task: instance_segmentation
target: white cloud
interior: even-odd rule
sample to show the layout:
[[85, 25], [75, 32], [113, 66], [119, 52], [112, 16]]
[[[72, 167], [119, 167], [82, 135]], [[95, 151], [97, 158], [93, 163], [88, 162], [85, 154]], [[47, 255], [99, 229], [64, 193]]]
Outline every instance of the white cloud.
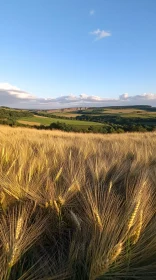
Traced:
[[127, 100], [129, 97], [128, 93], [126, 93], [121, 95], [120, 94], [120, 99], [125, 100]]
[[91, 17], [92, 16], [95, 14], [95, 10], [92, 9], [92, 11], [91, 9], [89, 13]]
[[97, 107], [117, 105], [149, 105], [156, 106], [156, 94], [152, 93], [146, 93], [138, 95], [130, 96], [126, 93], [121, 95], [117, 98], [111, 98], [89, 95], [83, 93], [79, 95], [71, 94], [54, 98], [39, 98], [22, 90], [15, 86], [13, 86], [7, 83], [0, 83], [0, 106], [6, 106], [16, 108], [28, 108], [33, 109], [37, 108], [46, 109], [74, 107], [84, 107], [82, 106], [88, 107], [97, 106]]
[[108, 31], [98, 29], [89, 33], [92, 35], [94, 35], [96, 40], [98, 40], [102, 39], [106, 37], [110, 37], [112, 34]]
[[19, 88], [15, 86], [10, 85], [9, 83], [0, 83], [0, 91], [1, 89], [6, 90], [19, 90]]
[[7, 92], [8, 94], [13, 96], [13, 98], [29, 99], [33, 99], [34, 97], [26, 92], [23, 91], [18, 88], [18, 87], [10, 85], [9, 83], [0, 83], [0, 92]]

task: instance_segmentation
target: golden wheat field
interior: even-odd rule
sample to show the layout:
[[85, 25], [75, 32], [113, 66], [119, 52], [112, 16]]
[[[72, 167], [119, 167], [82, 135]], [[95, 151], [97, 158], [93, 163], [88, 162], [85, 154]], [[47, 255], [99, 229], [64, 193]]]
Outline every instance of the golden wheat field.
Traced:
[[124, 279], [156, 279], [156, 133], [108, 135], [78, 134], [53, 131], [39, 131], [31, 129], [12, 128], [0, 126], [0, 280], [46, 280], [59, 279], [78, 280], [113, 279], [117, 280]]

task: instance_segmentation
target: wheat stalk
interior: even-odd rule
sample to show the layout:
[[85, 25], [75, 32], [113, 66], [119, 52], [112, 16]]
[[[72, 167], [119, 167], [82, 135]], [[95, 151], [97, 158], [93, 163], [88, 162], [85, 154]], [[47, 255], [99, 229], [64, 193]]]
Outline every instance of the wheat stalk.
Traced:
[[45, 202], [45, 208], [48, 208], [49, 204], [48, 202]]
[[114, 262], [121, 253], [123, 248], [123, 243], [121, 242], [117, 244], [110, 253], [110, 255], [108, 259], [110, 260], [108, 262], [111, 264]]
[[120, 242], [108, 253], [107, 257], [104, 258], [102, 257], [96, 261], [91, 270], [90, 276], [90, 280], [96, 280], [97, 278], [98, 277], [103, 276], [109, 269], [109, 268], [116, 260], [121, 253], [122, 252], [123, 244], [124, 243]]
[[140, 205], [140, 200], [139, 200], [136, 205], [134, 210], [129, 220], [128, 225], [128, 230], [130, 230], [134, 223], [135, 218], [138, 212]]
[[113, 184], [111, 180], [110, 182], [108, 190], [109, 195], [110, 194]]
[[63, 169], [62, 167], [61, 167], [56, 176], [54, 180], [54, 183], [56, 183], [59, 179], [62, 173]]
[[97, 261], [96, 261], [93, 268], [91, 270], [89, 280], [96, 280], [97, 278], [98, 277], [103, 276], [108, 269], [108, 261], [106, 260], [102, 261], [102, 259]]
[[5, 194], [2, 190], [0, 193], [0, 202], [2, 206], [5, 200]]
[[136, 244], [138, 242], [141, 232], [143, 220], [143, 211], [141, 210], [140, 214], [138, 227], [134, 234], [134, 237], [133, 244]]
[[76, 181], [74, 182], [73, 183], [69, 188], [68, 187], [67, 194], [73, 192], [73, 193], [79, 191], [80, 191], [80, 186], [78, 182]]
[[72, 217], [72, 218], [77, 226], [80, 231], [81, 229], [81, 225], [79, 220], [76, 214], [71, 210], [70, 209], [70, 213]]
[[65, 199], [61, 196], [59, 196], [58, 199], [59, 204], [62, 206], [65, 204]]
[[16, 243], [15, 246], [13, 248], [10, 260], [8, 263], [8, 267], [11, 268], [13, 267], [16, 262], [16, 257], [18, 248]]
[[94, 209], [93, 211], [95, 215], [95, 219], [98, 226], [101, 232], [103, 230], [103, 226], [99, 213], [97, 209]]
[[60, 208], [56, 200], [54, 200], [54, 205], [56, 210], [59, 215], [60, 213]]
[[20, 234], [22, 229], [23, 221], [23, 217], [19, 217], [17, 223], [15, 237], [16, 240], [18, 240]]

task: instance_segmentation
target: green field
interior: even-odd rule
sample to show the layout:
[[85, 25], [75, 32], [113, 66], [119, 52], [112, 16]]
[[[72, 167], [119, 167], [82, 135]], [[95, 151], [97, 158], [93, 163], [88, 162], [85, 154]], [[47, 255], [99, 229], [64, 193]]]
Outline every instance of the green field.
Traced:
[[156, 118], [156, 112], [152, 112], [144, 110], [132, 109], [105, 109], [103, 112], [104, 115], [114, 115], [119, 116], [125, 118], [143, 118], [141, 119], [150, 118]]
[[[137, 118], [141, 119], [152, 118], [156, 118], [156, 111], [151, 111], [146, 109], [146, 108], [142, 109], [136, 108], [86, 108], [88, 109], [81, 110], [77, 110], [63, 111], [63, 112], [60, 110], [52, 112], [45, 112], [45, 114], [52, 114], [59, 117], [71, 118], [69, 117], [75, 118], [78, 116], [84, 115], [97, 116], [115, 116], [125, 118]], [[43, 114], [43, 112], [41, 111], [37, 112]]]
[[152, 118], [156, 118], [156, 114], [152, 113], [146, 113], [148, 114], [144, 113], [140, 114], [134, 113], [115, 113], [117, 112], [107, 113], [106, 112], [103, 114], [99, 114], [101, 115], [97, 114], [91, 115], [92, 116], [100, 116], [98, 117], [103, 116], [107, 117], [114, 116], [124, 118], [136, 118], [143, 119]]
[[[132, 108], [130, 109], [116, 109], [110, 108], [99, 109], [101, 108], [91, 109], [92, 108], [84, 110], [83, 110], [81, 114], [79, 112], [79, 115], [85, 114], [93, 116], [109, 115], [110, 116], [114, 115], [128, 118], [129, 117], [149, 118], [152, 117], [150, 118], [156, 117], [156, 111], [151, 111]], [[72, 114], [76, 114], [77, 111], [74, 111], [70, 113]], [[56, 113], [53, 114], [56, 115]], [[65, 113], [64, 114], [65, 116]]]
[[33, 110], [19, 110], [0, 108], [0, 124], [8, 125], [13, 126], [31, 126], [38, 127], [42, 129], [44, 125], [48, 129], [51, 124], [50, 129], [58, 129], [68, 131], [82, 132], [105, 133], [119, 133], [137, 131], [145, 132], [146, 131], [152, 131], [156, 130], [156, 108], [148, 106], [140, 106], [134, 107], [118, 107], [84, 108], [74, 108], [63, 110], [65, 111], [59, 110], [41, 111]]
[[25, 117], [18, 120], [19, 123], [28, 124], [34, 123], [33, 124], [34, 126], [35, 122], [37, 124], [39, 124], [47, 126], [51, 124], [52, 123], [60, 122], [65, 123], [72, 126], [86, 128], [90, 126], [103, 126], [103, 124], [102, 123], [94, 122], [85, 121], [73, 120], [62, 119], [43, 117], [38, 116], [35, 116], [31, 117]]

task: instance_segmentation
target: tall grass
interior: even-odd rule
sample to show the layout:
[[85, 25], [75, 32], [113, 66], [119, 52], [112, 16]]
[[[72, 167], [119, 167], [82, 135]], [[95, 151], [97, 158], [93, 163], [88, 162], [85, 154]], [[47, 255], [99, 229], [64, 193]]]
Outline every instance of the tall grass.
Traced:
[[66, 279], [70, 280], [121, 279], [156, 279], [156, 133], [111, 135], [95, 135], [40, 131], [4, 127], [0, 126], [0, 279], [5, 280]]

